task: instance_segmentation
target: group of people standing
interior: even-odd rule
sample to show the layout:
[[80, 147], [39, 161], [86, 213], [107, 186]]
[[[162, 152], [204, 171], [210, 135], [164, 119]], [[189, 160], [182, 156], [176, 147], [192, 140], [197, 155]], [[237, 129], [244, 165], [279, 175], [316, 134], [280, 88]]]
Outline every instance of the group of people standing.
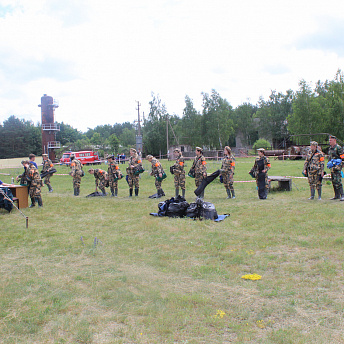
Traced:
[[[324, 154], [316, 141], [311, 141], [310, 150], [306, 158], [303, 169], [303, 174], [307, 176], [310, 188], [310, 201], [315, 198], [316, 189], [320, 201], [322, 196], [322, 180], [325, 174], [324, 170], [325, 158]], [[107, 196], [105, 188], [110, 187], [112, 197], [118, 197], [118, 180], [122, 179], [123, 175], [113, 154], [106, 157], [108, 164], [108, 171], [92, 168], [87, 171], [95, 177], [96, 190], [100, 189], [103, 196]], [[337, 144], [335, 136], [329, 136], [329, 142], [330, 146], [328, 151], [329, 161], [327, 166], [331, 171], [331, 178], [334, 191], [334, 200], [344, 201], [344, 195], [342, 183], [342, 167], [344, 159], [343, 148]], [[29, 160], [21, 161], [25, 171], [16, 179], [29, 180], [29, 194], [31, 201], [30, 207], [34, 207], [37, 202], [39, 207], [44, 206], [41, 195], [42, 179], [37, 167], [34, 154], [30, 154]], [[266, 199], [268, 191], [268, 171], [271, 167], [269, 159], [265, 154], [265, 150], [260, 148], [253, 167], [248, 173], [256, 180], [259, 199]], [[224, 149], [222, 163], [219, 174], [227, 193], [227, 199], [235, 199], [234, 182], [235, 159], [230, 149], [227, 145]], [[129, 187], [129, 197], [139, 195], [140, 173], [144, 172], [141, 157], [135, 149], [131, 148], [128, 163], [126, 179]], [[174, 151], [175, 163], [169, 168], [174, 177], [175, 197], [179, 196], [181, 190], [183, 199], [185, 196], [185, 181], [186, 175], [184, 158], [181, 151], [177, 147]], [[188, 175], [195, 179], [196, 188], [200, 186], [202, 182], [207, 176], [207, 163], [201, 147], [196, 147], [194, 160]], [[165, 196], [162, 186], [162, 182], [166, 178], [166, 174], [159, 160], [149, 154], [146, 158], [151, 164], [151, 175], [155, 177], [155, 187], [157, 192], [149, 198], [159, 198]], [[81, 179], [84, 175], [82, 163], [71, 154], [70, 174], [73, 179], [74, 196], [79, 196]], [[43, 154], [43, 172], [47, 172], [44, 181], [48, 188], [49, 192], [53, 192], [50, 180], [54, 166], [47, 154]], [[204, 199], [204, 188], [199, 197]]]

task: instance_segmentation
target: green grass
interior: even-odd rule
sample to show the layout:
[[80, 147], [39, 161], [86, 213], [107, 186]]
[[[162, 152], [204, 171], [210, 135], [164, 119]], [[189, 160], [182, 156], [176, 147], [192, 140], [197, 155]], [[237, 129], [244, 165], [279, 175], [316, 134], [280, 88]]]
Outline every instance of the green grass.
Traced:
[[[293, 192], [273, 191], [266, 201], [258, 200], [255, 183], [235, 183], [236, 200], [227, 200], [224, 186], [216, 180], [205, 190], [205, 199], [215, 204], [218, 214], [231, 213], [230, 217], [221, 223], [152, 217], [148, 213], [157, 211], [158, 201], [147, 198], [154, 192], [154, 178], [145, 173], [141, 177], [139, 198], [128, 199], [128, 188], [125, 180], [119, 181], [119, 198], [86, 198], [94, 189], [94, 177], [88, 174], [82, 179], [81, 197], [74, 197], [71, 177], [54, 175], [51, 180], [55, 192], [50, 194], [45, 186], [42, 191], [44, 208], [22, 209], [29, 218], [29, 228], [25, 229], [25, 221], [16, 210], [9, 214], [0, 209], [0, 343], [243, 343], [342, 343], [344, 301], [343, 297], [344, 227], [342, 217], [343, 202], [327, 200], [334, 194], [330, 183], [323, 183], [323, 201], [308, 201], [309, 189], [306, 179], [293, 179]], [[271, 159], [270, 175], [300, 176], [304, 161], [279, 161]], [[255, 159], [237, 159], [235, 181], [252, 180], [248, 173]], [[22, 170], [21, 169], [2, 169], [1, 181], [8, 182]], [[171, 174], [162, 184], [167, 196], [175, 194]], [[187, 201], [193, 201], [194, 180], [187, 178]], [[244, 280], [240, 276], [255, 272], [263, 277], [257, 281]], [[208, 171], [212, 172], [219, 168], [220, 163], [208, 162]], [[58, 173], [69, 173], [68, 167], [57, 166]], [[172, 162], [162, 161], [166, 171]], [[217, 315], [219, 311], [226, 313], [221, 317]], [[145, 161], [145, 168], [149, 171], [149, 164]]]

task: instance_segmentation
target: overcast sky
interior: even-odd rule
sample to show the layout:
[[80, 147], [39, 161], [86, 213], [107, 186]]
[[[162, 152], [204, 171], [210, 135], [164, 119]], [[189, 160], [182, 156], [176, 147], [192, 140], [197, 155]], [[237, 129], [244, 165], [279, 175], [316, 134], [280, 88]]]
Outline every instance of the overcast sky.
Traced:
[[338, 68], [344, 70], [344, 0], [291, 0], [287, 1], [253, 0], [85, 0], [0, 0], [0, 123], [12, 115], [36, 122], [40, 122], [40, 99], [43, 94], [47, 94], [58, 100], [60, 106], [55, 113], [55, 121], [67, 123], [80, 130], [85, 131], [98, 125], [127, 121], [132, 122], [137, 118], [137, 101], [141, 102], [141, 110], [148, 115], [152, 91], [159, 96], [170, 114], [182, 115], [186, 94], [192, 98], [197, 109], [201, 110], [202, 99], [201, 92], [210, 93], [213, 88], [234, 107], [248, 101], [255, 105], [261, 96], [267, 100], [272, 90], [284, 93], [289, 89], [297, 90], [301, 78], [312, 84], [319, 80], [333, 79]]

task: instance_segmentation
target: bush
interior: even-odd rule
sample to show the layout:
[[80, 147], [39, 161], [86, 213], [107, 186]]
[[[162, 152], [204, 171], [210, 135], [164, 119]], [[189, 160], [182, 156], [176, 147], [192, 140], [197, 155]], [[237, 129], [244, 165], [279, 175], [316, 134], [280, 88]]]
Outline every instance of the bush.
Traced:
[[263, 139], [258, 139], [253, 145], [253, 149], [256, 149], [254, 150], [261, 148], [267, 149], [271, 149], [271, 145], [268, 140], [261, 138]]

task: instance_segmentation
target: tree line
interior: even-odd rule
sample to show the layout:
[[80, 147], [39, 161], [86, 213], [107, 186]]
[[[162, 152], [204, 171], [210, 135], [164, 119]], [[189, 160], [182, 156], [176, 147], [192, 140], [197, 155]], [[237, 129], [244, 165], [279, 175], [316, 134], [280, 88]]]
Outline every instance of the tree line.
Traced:
[[[240, 138], [242, 146], [251, 146], [259, 139], [266, 139], [276, 148], [282, 145], [289, 135], [327, 132], [344, 139], [344, 75], [339, 69], [333, 80], [319, 81], [313, 87], [304, 80], [300, 80], [298, 91], [288, 90], [284, 93], [273, 90], [267, 100], [260, 98], [257, 104], [246, 102], [233, 109], [228, 100], [224, 98], [214, 89], [210, 94], [202, 92], [202, 107], [200, 111], [195, 108], [192, 99], [186, 94], [185, 99], [185, 106], [181, 115], [169, 114], [167, 108], [158, 95], [152, 93], [148, 117], [144, 119], [142, 129], [144, 152], [156, 155], [167, 153], [167, 127], [169, 131], [169, 144], [177, 144], [208, 147], [210, 149], [221, 149], [227, 145], [236, 147], [236, 138]], [[61, 142], [61, 151], [91, 149], [95, 147], [102, 152], [128, 153], [129, 146], [135, 146], [136, 138], [136, 124], [127, 122], [103, 125], [98, 126], [83, 133], [67, 124], [62, 122], [56, 140]], [[22, 156], [26, 156], [30, 153], [41, 155], [41, 132], [40, 125], [20, 119], [12, 115], [0, 125], [0, 158], [8, 158]], [[309, 143], [309, 138], [304, 138], [303, 144]]]

